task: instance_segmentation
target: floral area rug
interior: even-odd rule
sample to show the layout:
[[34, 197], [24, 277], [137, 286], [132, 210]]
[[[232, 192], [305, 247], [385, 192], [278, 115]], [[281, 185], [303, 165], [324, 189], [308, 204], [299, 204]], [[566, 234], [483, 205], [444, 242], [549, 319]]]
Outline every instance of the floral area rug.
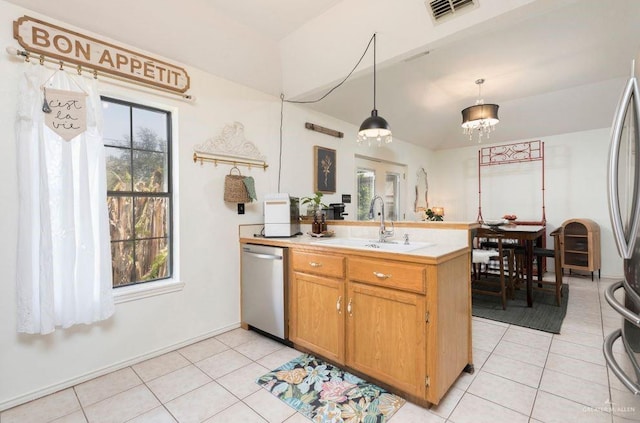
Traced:
[[396, 411], [405, 404], [405, 400], [379, 387], [312, 356], [305, 354], [258, 378], [256, 382], [293, 408], [311, 420], [318, 423], [386, 423]]

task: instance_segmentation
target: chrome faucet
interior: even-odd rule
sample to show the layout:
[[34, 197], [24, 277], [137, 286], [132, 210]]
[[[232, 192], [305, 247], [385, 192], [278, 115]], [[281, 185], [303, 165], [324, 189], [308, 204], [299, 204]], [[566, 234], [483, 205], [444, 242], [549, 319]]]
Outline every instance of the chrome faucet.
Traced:
[[392, 224], [392, 228], [390, 231], [386, 230], [384, 219], [385, 213], [384, 205], [384, 201], [382, 197], [378, 195], [375, 195], [372, 200], [370, 205], [369, 216], [370, 220], [374, 218], [374, 208], [376, 200], [380, 199], [381, 206], [380, 221], [379, 238], [379, 242], [385, 242], [387, 238], [394, 236], [393, 221]]

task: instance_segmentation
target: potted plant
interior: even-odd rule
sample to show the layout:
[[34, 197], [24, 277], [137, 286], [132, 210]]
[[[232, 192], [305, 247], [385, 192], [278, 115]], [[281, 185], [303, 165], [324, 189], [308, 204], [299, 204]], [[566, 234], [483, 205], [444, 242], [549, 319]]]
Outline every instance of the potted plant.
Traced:
[[437, 214], [430, 208], [426, 210], [426, 219], [429, 221], [443, 221], [443, 216], [439, 214]]
[[312, 216], [319, 213], [322, 208], [326, 208], [328, 206], [322, 202], [323, 193], [318, 191], [313, 197], [304, 197], [300, 200], [302, 205], [307, 205], [307, 215]]

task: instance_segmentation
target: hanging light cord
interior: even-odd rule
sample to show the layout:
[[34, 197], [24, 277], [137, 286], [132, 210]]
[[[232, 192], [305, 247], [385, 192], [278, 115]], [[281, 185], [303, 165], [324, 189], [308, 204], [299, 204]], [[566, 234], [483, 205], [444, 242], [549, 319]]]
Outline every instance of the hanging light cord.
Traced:
[[484, 79], [479, 79], [475, 81], [478, 86], [478, 98], [476, 101], [476, 105], [479, 105], [484, 104], [484, 101], [481, 94], [482, 84], [484, 83]]
[[360, 64], [370, 47], [372, 42], [374, 43], [374, 110], [375, 108], [375, 59], [375, 52], [376, 48], [375, 47], [376, 33], [374, 33], [367, 45], [359, 60], [345, 78], [319, 98], [314, 100], [300, 101], [285, 99], [284, 94], [281, 93], [280, 97], [281, 101], [280, 120], [279, 147], [278, 183], [277, 185], [278, 189], [278, 193], [280, 193], [280, 188], [282, 164], [283, 127], [283, 119], [284, 115], [283, 111], [285, 102], [296, 104], [309, 104], [316, 103], [321, 101], [346, 82], [351, 76]]
[[376, 49], [376, 34], [375, 32], [372, 38], [373, 38], [374, 48], [373, 53], [374, 57], [373, 76], [373, 96], [374, 110], [376, 110]]
[[374, 105], [375, 103], [375, 47], [376, 33], [374, 33], [367, 45], [363, 53], [358, 61], [353, 68], [345, 78], [319, 98], [314, 100], [301, 101], [291, 100], [287, 100], [282, 97], [282, 101], [289, 103], [302, 104], [307, 104], [316, 103], [322, 100], [332, 93], [335, 90], [345, 83], [349, 77], [350, 77], [360, 64], [368, 51], [370, 46], [373, 41], [374, 45]]
[[283, 128], [283, 118], [284, 98], [284, 94], [281, 94], [280, 97], [281, 101], [280, 116], [279, 139], [279, 151], [278, 174], [278, 181], [277, 185], [278, 189], [278, 193], [280, 193], [281, 178], [282, 162]]

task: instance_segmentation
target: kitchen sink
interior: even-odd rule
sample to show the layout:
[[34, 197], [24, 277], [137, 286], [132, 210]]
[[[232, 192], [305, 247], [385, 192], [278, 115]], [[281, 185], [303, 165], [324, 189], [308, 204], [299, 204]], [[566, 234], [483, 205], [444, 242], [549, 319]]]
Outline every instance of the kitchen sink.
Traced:
[[411, 242], [407, 245], [402, 241], [392, 241], [380, 242], [376, 240], [371, 240], [355, 238], [333, 238], [329, 239], [319, 240], [315, 243], [324, 245], [373, 250], [396, 252], [408, 252], [436, 245], [434, 243], [424, 242]]

